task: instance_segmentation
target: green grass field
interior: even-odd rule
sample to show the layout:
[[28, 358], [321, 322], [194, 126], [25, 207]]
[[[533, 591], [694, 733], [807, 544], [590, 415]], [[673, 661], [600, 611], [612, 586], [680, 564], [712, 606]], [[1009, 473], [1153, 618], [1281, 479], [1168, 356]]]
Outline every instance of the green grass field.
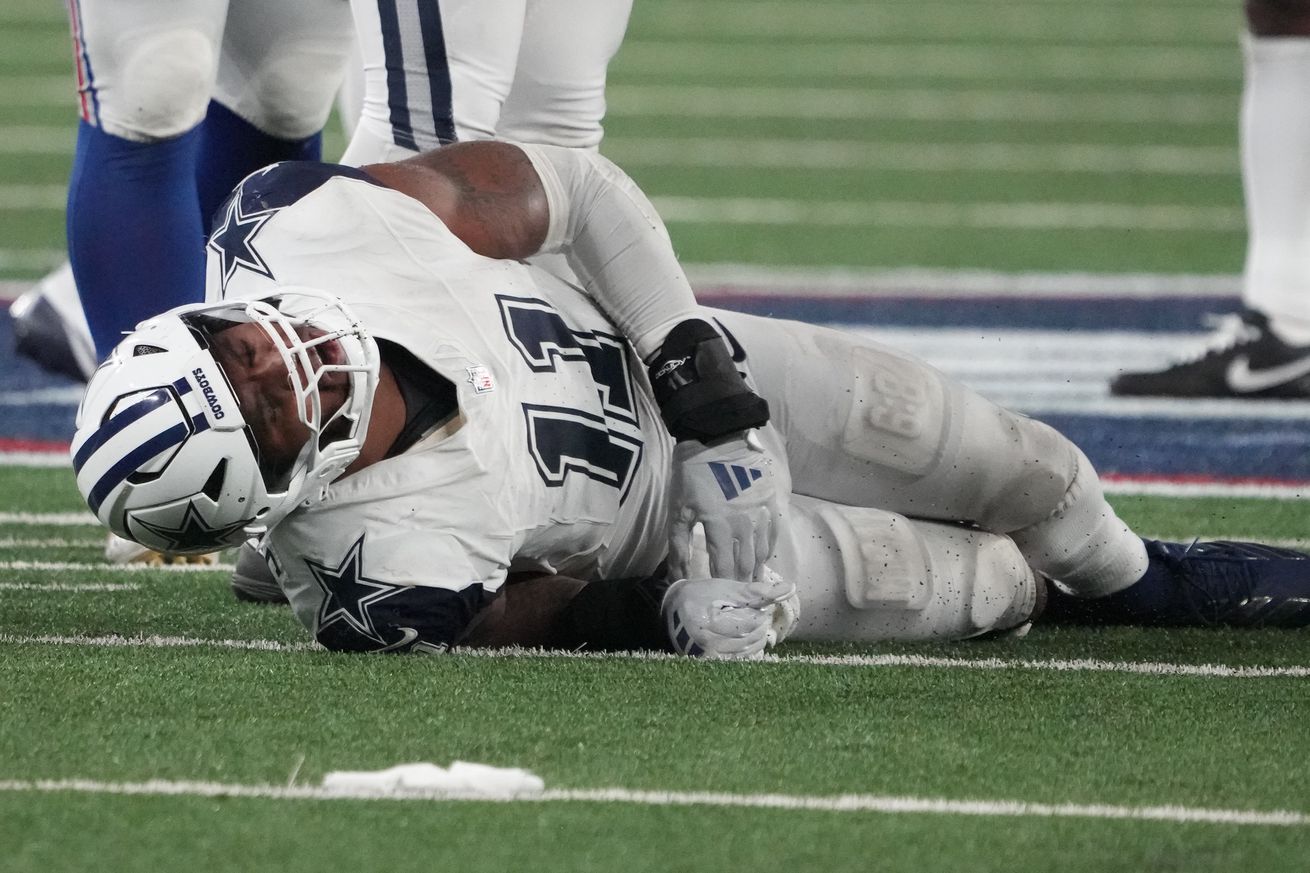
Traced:
[[[928, 646], [783, 646], [775, 663], [723, 664], [667, 659], [460, 655], [426, 659], [347, 657], [312, 650], [287, 610], [234, 603], [223, 572], [109, 568], [67, 470], [0, 468], [0, 870], [573, 871], [1249, 871], [1299, 873], [1310, 867], [1310, 633], [1037, 629], [1025, 639]], [[1241, 8], [1231, 0], [1080, 4], [1068, 0], [856, 2], [638, 0], [627, 40], [612, 69], [606, 150], [654, 194], [681, 254], [692, 263], [1231, 274], [1240, 270], [1244, 238], [1236, 144]], [[64, 12], [51, 0], [8, 0], [0, 15], [0, 280], [33, 280], [62, 256], [63, 200], [75, 122]], [[313, 790], [327, 771], [459, 760], [531, 769], [551, 793], [536, 802], [327, 799]], [[1303, 501], [1118, 497], [1115, 506], [1136, 529], [1160, 537], [1244, 537], [1307, 543]]]

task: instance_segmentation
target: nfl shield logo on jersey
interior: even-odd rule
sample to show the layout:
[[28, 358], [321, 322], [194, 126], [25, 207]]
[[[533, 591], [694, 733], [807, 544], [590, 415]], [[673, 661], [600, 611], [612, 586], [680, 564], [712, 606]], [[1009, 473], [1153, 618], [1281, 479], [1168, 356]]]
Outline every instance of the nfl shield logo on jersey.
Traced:
[[494, 391], [496, 386], [495, 381], [489, 369], [483, 366], [474, 366], [468, 368], [469, 380], [473, 387], [474, 392], [479, 395], [486, 394]]

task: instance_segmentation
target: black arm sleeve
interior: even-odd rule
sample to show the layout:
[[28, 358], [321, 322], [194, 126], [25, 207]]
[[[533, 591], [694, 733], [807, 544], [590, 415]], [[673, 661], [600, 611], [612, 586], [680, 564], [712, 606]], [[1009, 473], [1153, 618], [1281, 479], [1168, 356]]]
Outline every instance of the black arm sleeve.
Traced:
[[615, 580], [601, 580], [588, 583], [567, 605], [560, 617], [555, 645], [563, 649], [595, 651], [636, 651], [643, 650], [673, 652], [660, 609], [664, 594], [670, 583], [665, 579], [662, 570], [652, 577]]

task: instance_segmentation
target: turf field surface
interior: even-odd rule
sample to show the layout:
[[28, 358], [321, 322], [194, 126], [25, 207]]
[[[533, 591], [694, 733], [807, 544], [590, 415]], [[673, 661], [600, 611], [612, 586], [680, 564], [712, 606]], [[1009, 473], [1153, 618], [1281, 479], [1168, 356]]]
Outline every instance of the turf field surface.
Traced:
[[[61, 460], [78, 391], [11, 358], [5, 318], [0, 324], [0, 816], [0, 870], [637, 870], [1304, 871], [1309, 853], [1310, 636], [1295, 632], [1035, 629], [1027, 638], [944, 646], [784, 646], [768, 664], [462, 653], [434, 659], [347, 658], [314, 650], [286, 610], [234, 603], [223, 570], [111, 569]], [[1242, 537], [1307, 547], [1305, 409], [1302, 404], [1146, 404], [1108, 399], [1103, 384], [1117, 363], [1156, 363], [1198, 339], [1203, 312], [1233, 310], [1244, 243], [1236, 142], [1242, 12], [1232, 0], [1080, 5], [1062, 0], [820, 3], [640, 0], [612, 75], [605, 149], [653, 194], [706, 302], [837, 325], [909, 347], [990, 395], [1068, 429], [1107, 472], [1117, 509], [1140, 532], [1159, 537]], [[64, 194], [75, 124], [67, 30], [59, 3], [13, 0], [0, 9], [0, 270], [10, 295], [61, 259]], [[327, 771], [458, 759], [531, 769], [547, 783], [541, 799], [513, 802], [327, 799], [317, 787]]]

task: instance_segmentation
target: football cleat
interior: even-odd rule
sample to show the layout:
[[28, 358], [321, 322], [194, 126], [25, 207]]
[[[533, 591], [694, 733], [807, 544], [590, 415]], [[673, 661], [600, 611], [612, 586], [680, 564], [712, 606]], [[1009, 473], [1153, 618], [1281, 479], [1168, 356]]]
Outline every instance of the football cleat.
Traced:
[[1122, 373], [1110, 382], [1110, 394], [1120, 396], [1310, 399], [1310, 346], [1291, 346], [1272, 333], [1265, 314], [1249, 309], [1240, 313], [1207, 318], [1217, 328], [1203, 348], [1191, 357], [1181, 360], [1160, 371]]
[[1219, 541], [1184, 544], [1145, 540], [1147, 553], [1153, 569], [1162, 568], [1175, 585], [1174, 603], [1160, 616], [1160, 624], [1241, 627], [1296, 628], [1310, 626], [1310, 555], [1289, 549], [1244, 542]]
[[12, 303], [9, 310], [13, 325], [16, 353], [33, 361], [44, 369], [83, 383], [87, 383], [96, 367], [97, 356], [90, 333], [75, 297], [70, 301], [62, 301], [57, 285], [63, 281], [72, 286], [71, 268], [66, 265], [21, 295]]
[[242, 545], [238, 551], [233, 574], [230, 580], [231, 589], [236, 599], [243, 602], [284, 604], [290, 602], [280, 587], [263, 554], [257, 548], [258, 539], [251, 539]]
[[219, 552], [213, 552], [202, 554], [178, 554], [158, 551], [111, 533], [109, 533], [104, 552], [106, 562], [116, 565], [138, 564], [154, 566], [192, 564], [199, 565], [213, 565], [218, 562]]

